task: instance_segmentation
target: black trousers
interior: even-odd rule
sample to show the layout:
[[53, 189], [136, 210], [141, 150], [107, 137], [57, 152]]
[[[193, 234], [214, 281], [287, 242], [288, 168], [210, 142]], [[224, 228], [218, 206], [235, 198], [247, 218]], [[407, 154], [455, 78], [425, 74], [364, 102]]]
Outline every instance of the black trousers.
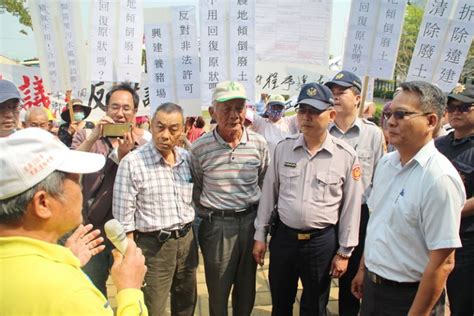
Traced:
[[300, 316], [314, 315], [326, 316], [326, 307], [328, 302], [331, 278], [329, 274], [331, 262], [336, 250], [336, 235], [334, 226], [315, 232], [309, 240], [299, 240], [293, 231], [280, 223], [270, 242], [270, 254], [269, 277], [273, 308], [272, 315], [283, 316], [292, 315], [294, 301], [297, 293], [298, 279], [302, 280], [303, 288], [300, 305]]
[[351, 283], [358, 270], [360, 261], [363, 254], [364, 249], [367, 226], [369, 218], [369, 210], [367, 204], [362, 204], [361, 209], [361, 217], [359, 229], [359, 244], [354, 250], [349, 261], [347, 271], [339, 280], [339, 299], [338, 297], [339, 313], [340, 316], [357, 316], [360, 309], [360, 302], [351, 292]]
[[462, 248], [456, 250], [455, 257], [455, 267], [448, 278], [447, 285], [447, 291], [450, 304], [451, 316], [470, 316], [474, 315], [474, 232], [469, 233], [462, 233], [460, 236], [462, 244]]
[[[360, 316], [406, 316], [415, 298], [418, 288], [419, 287], [399, 287], [373, 283], [367, 276], [367, 271], [364, 276], [363, 291], [363, 296]], [[444, 290], [432, 311], [431, 316], [444, 315], [445, 295]]]

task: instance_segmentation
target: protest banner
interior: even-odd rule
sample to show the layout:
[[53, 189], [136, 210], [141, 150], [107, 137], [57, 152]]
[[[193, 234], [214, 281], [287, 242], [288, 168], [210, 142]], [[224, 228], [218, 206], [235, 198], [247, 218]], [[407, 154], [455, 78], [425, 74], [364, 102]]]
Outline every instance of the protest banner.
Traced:
[[225, 21], [228, 14], [228, 8], [224, 1], [202, 0], [199, 8], [200, 16], [200, 42], [201, 72], [200, 76], [201, 106], [211, 105], [212, 92], [218, 82], [225, 80], [228, 76], [228, 42], [227, 29]]
[[443, 44], [440, 55], [440, 59], [433, 76], [432, 82], [437, 85], [445, 92], [449, 92], [454, 89], [459, 80], [465, 62], [474, 36], [474, 4], [469, 0], [459, 0], [455, 10], [453, 18], [448, 29], [447, 36]]
[[38, 49], [38, 55], [41, 66], [41, 73], [46, 91], [56, 93], [65, 91], [66, 88], [64, 84], [66, 80], [64, 64], [64, 51], [60, 48], [64, 47], [62, 43], [62, 39], [58, 31], [59, 26], [62, 22], [59, 18], [58, 2], [52, 2], [45, 0], [34, 1], [30, 0], [29, 2], [30, 14], [36, 42]]
[[247, 96], [251, 98], [255, 96], [255, 68], [256, 54], [255, 31], [255, 1], [232, 1], [230, 7], [229, 31], [230, 47], [230, 79], [239, 82], [245, 87]]
[[143, 33], [144, 26], [143, 11], [143, 1], [131, 0], [120, 0], [120, 16], [118, 26], [118, 31], [119, 35], [118, 40], [118, 55], [116, 65], [117, 81], [123, 82], [123, 81], [140, 83], [141, 79], [142, 67], [142, 55]]
[[300, 88], [304, 83], [312, 81], [321, 81], [332, 76], [335, 72], [328, 69], [329, 55], [329, 45], [331, 29], [331, 20], [333, 1], [329, 0], [315, 1], [291, 0], [279, 1], [277, 5], [271, 0], [256, 1], [255, 26], [256, 60], [256, 91], [260, 92], [293, 95], [298, 94]]
[[407, 81], [419, 80], [424, 81], [431, 82], [435, 72], [444, 41], [448, 31], [449, 25], [449, 17], [455, 0], [445, 0], [441, 2], [434, 0], [430, 0], [426, 5], [423, 18], [418, 35], [412, 58], [407, 75]]

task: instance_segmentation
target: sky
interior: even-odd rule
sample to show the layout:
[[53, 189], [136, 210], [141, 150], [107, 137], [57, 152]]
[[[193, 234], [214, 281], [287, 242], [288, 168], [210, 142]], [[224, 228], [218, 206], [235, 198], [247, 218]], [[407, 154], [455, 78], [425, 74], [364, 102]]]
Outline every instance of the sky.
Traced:
[[[8, 58], [21, 61], [34, 58], [38, 56], [35, 41], [32, 30], [22, 25], [18, 22], [18, 18], [13, 16], [6, 11], [0, 14], [0, 54]], [[350, 8], [350, 0], [333, 0], [333, 6], [331, 32], [330, 54], [333, 56], [338, 56], [342, 55], [346, 21], [348, 19]], [[181, 5], [198, 5], [199, 0], [145, 0], [144, 7], [148, 8], [164, 6]], [[89, 1], [81, 0], [81, 13], [84, 30], [87, 30], [89, 11]], [[20, 33], [22, 29], [28, 32], [28, 36]]]

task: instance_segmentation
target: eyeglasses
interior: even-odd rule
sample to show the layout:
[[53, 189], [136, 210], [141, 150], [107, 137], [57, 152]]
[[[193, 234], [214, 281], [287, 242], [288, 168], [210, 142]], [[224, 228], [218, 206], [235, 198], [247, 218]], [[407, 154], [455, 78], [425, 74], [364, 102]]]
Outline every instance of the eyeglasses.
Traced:
[[413, 118], [419, 116], [424, 116], [432, 113], [414, 112], [401, 110], [397, 110], [392, 112], [388, 111], [384, 111], [382, 114], [383, 117], [386, 121], [390, 119], [392, 115], [393, 115], [396, 120], [402, 120], [407, 116], [409, 116], [409, 118]]
[[455, 105], [451, 104], [450, 106], [448, 103], [447, 108], [447, 112], [449, 113], [453, 113], [456, 111], [460, 112], [461, 113], [465, 113], [470, 111], [470, 108], [474, 106], [474, 104], [464, 103], [463, 104]]
[[316, 115], [318, 116], [327, 111], [325, 110], [319, 110], [310, 106], [298, 106], [298, 107], [296, 110], [297, 114], [303, 115], [308, 114], [312, 115]]

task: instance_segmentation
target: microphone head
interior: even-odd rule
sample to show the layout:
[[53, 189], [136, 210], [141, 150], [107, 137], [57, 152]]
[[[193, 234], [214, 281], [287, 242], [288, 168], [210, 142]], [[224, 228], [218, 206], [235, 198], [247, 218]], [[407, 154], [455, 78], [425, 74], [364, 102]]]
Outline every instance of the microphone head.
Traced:
[[114, 219], [111, 219], [105, 223], [104, 228], [106, 235], [109, 239], [114, 238], [124, 233], [124, 229], [123, 227], [118, 220]]

